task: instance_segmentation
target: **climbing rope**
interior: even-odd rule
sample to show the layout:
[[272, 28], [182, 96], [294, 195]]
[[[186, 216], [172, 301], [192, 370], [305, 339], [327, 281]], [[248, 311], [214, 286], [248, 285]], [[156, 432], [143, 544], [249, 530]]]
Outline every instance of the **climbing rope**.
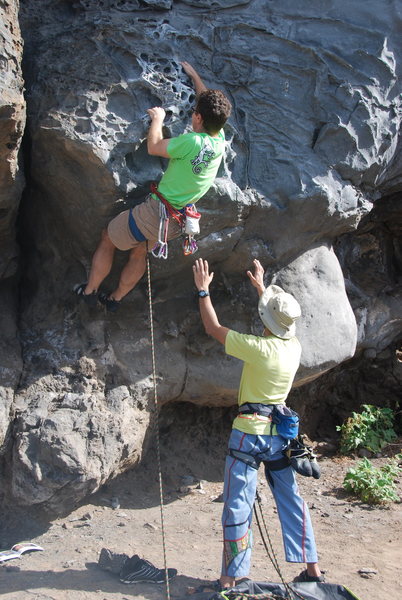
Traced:
[[147, 255], [147, 268], [148, 290], [149, 305], [150, 327], [152, 362], [153, 381], [154, 393], [155, 420], [156, 438], [156, 447], [158, 474], [160, 499], [160, 506], [161, 526], [162, 536], [163, 556], [165, 573], [166, 593], [167, 600], [170, 600], [170, 593], [167, 564], [166, 551], [166, 544], [164, 520], [164, 512], [163, 489], [161, 464], [160, 447], [159, 420], [159, 409], [157, 393], [156, 374], [155, 348], [154, 337], [153, 311], [152, 308], [152, 290], [151, 285], [150, 262]]
[[[301, 600], [306, 600], [301, 594], [296, 591], [285, 581], [281, 571], [279, 565], [272, 543], [265, 520], [262, 508], [261, 498], [258, 491], [256, 491], [256, 499], [258, 504], [260, 515], [258, 514], [255, 503], [254, 505], [254, 512], [261, 539], [262, 541], [268, 557], [277, 573], [285, 590], [287, 600], [292, 600], [294, 595]], [[263, 595], [258, 595], [258, 600], [263, 600]], [[263, 522], [265, 533], [262, 528], [261, 520]], [[265, 537], [266, 536], [268, 540], [268, 545]]]
[[[160, 508], [163, 554], [166, 589], [166, 599], [170, 600], [170, 592], [168, 574], [166, 551], [166, 543], [164, 517], [163, 484], [162, 479], [160, 447], [159, 420], [159, 406], [157, 392], [155, 351], [151, 280], [150, 263], [148, 255], [147, 258], [147, 272], [151, 346], [154, 395], [155, 418], [156, 440], [156, 447], [159, 487], [160, 499]], [[287, 600], [293, 600], [294, 595], [301, 600], [306, 600], [303, 596], [292, 588], [284, 579], [281, 572], [264, 517], [261, 503], [261, 499], [257, 490], [256, 497], [260, 512], [259, 516], [254, 503], [254, 511], [261, 538], [269, 559], [277, 572], [284, 587]], [[232, 600], [279, 600], [279, 597], [272, 594], [260, 594], [254, 595], [235, 591], [233, 596], [225, 592], [221, 592], [222, 597]], [[261, 524], [262, 521], [269, 544], [267, 544]]]

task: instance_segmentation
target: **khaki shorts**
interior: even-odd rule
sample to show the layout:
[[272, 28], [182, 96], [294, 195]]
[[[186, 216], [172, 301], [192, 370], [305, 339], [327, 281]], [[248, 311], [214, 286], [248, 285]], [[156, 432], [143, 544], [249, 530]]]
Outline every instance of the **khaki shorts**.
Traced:
[[[151, 251], [158, 240], [160, 216], [159, 211], [160, 201], [155, 199], [150, 194], [145, 201], [131, 209], [134, 218], [138, 228], [148, 242], [148, 250]], [[126, 210], [115, 217], [108, 225], [107, 230], [109, 237], [114, 245], [120, 250], [129, 250], [137, 246], [143, 242], [137, 240], [131, 233], [129, 226], [129, 210]], [[178, 237], [181, 233], [181, 227], [173, 219], [169, 219], [168, 240]]]

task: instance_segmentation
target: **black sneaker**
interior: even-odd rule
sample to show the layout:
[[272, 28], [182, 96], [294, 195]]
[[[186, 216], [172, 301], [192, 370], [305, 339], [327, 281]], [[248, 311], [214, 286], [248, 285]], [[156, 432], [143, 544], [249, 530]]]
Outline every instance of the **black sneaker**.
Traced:
[[83, 299], [86, 304], [90, 307], [94, 307], [97, 305], [98, 299], [97, 292], [95, 292], [95, 291], [90, 294], [85, 294], [85, 289], [87, 285], [87, 283], [83, 283], [81, 284], [77, 284], [73, 289], [74, 293], [80, 298]]
[[98, 565], [102, 570], [110, 572], [114, 574], [119, 575], [124, 564], [130, 557], [126, 554], [122, 553], [122, 554], [114, 552], [106, 548], [102, 548], [99, 557], [98, 561]]
[[[134, 555], [125, 562], [122, 567], [120, 573], [120, 581], [127, 584], [134, 583], [154, 583], [161, 584], [165, 582], [165, 570], [159, 569], [157, 568], [148, 561], [140, 558], [138, 555]], [[168, 578], [169, 580], [177, 574], [177, 569], [168, 568]]]
[[297, 576], [293, 579], [293, 582], [325, 582], [325, 578], [323, 574], [322, 574], [318, 577], [309, 575], [307, 571], [307, 569], [303, 571]]
[[109, 297], [109, 294], [108, 294], [104, 292], [100, 292], [98, 295], [99, 302], [105, 306], [107, 311], [113, 313], [117, 311], [121, 303], [121, 302]]

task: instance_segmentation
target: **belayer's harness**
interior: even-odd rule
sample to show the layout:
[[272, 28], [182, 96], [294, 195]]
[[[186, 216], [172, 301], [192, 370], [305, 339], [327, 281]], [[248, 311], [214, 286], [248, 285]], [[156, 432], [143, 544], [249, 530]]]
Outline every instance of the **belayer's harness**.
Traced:
[[201, 216], [193, 204], [189, 204], [183, 209], [179, 210], [173, 207], [163, 195], [158, 190], [156, 183], [152, 182], [150, 188], [152, 193], [156, 195], [160, 201], [159, 212], [160, 220], [159, 225], [158, 240], [152, 251], [152, 255], [157, 258], [162, 258], [166, 259], [168, 255], [168, 235], [169, 219], [171, 218], [175, 220], [185, 234], [185, 238], [183, 242], [183, 251], [186, 256], [194, 253], [199, 249], [193, 235], [199, 232], [199, 220]]
[[287, 440], [287, 445], [282, 452], [283, 456], [276, 460], [263, 460], [257, 455], [252, 455], [241, 450], [229, 448], [228, 452], [231, 457], [239, 460], [252, 468], [258, 470], [262, 461], [264, 463], [265, 471], [267, 477], [273, 486], [273, 481], [269, 474], [270, 471], [275, 471], [283, 469], [290, 466], [299, 474], [310, 477], [311, 476], [317, 479], [320, 477], [320, 468], [317, 462], [316, 457], [311, 447], [305, 445], [302, 439], [298, 434], [299, 418], [297, 413], [283, 404], [247, 403], [239, 405], [239, 413], [242, 415], [256, 415], [270, 418], [271, 422], [271, 434], [272, 436], [273, 425], [276, 424], [277, 434], [281, 437]]
[[299, 429], [299, 417], [297, 413], [284, 404], [271, 404], [269, 405], [261, 403], [245, 403], [239, 406], [239, 412], [242, 414], [253, 414], [266, 417], [270, 417], [271, 421], [271, 434], [272, 436], [273, 426], [276, 425], [277, 434], [286, 439], [291, 440], [295, 439], [297, 437]]
[[[320, 470], [312, 449], [304, 444], [301, 437], [297, 437], [299, 420], [298, 415], [284, 404], [270, 405], [259, 403], [245, 403], [239, 406], [239, 413], [244, 415], [249, 414], [267, 417], [271, 419], [271, 436], [273, 424], [277, 426], [277, 433], [287, 441], [286, 447], [282, 452], [282, 457], [276, 460], [266, 460], [257, 454], [253, 455], [240, 449], [228, 448], [229, 456], [242, 462], [252, 469], [258, 470], [262, 461], [264, 465], [266, 478], [273, 487], [274, 481], [270, 471], [280, 471], [290, 466], [300, 474], [319, 478]], [[254, 505], [254, 513], [261, 538], [267, 554], [284, 587], [284, 597], [288, 600], [306, 600], [304, 596], [296, 590], [284, 580], [272, 543], [265, 520], [260, 496], [256, 489], [256, 501]], [[222, 600], [279, 600], [279, 596], [270, 593], [257, 595], [240, 593], [235, 590], [221, 591]], [[285, 435], [279, 433], [282, 427]]]

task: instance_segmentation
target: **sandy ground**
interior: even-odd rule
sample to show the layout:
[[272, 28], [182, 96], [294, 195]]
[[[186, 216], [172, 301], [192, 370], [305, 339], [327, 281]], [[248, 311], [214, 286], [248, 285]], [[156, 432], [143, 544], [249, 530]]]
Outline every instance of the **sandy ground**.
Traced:
[[[9, 543], [15, 543], [27, 538], [41, 545], [45, 551], [27, 554], [0, 567], [0, 593], [4, 600], [119, 600], [150, 600], [167, 598], [165, 585], [140, 584], [128, 585], [119, 582], [118, 578], [100, 570], [97, 564], [100, 548], [106, 547], [116, 551], [140, 555], [160, 567], [164, 565], [158, 479], [151, 455], [140, 468], [120, 476], [66, 516], [52, 520], [30, 514], [7, 516]], [[377, 600], [381, 598], [402, 598], [400, 567], [402, 560], [401, 537], [401, 504], [393, 504], [387, 508], [364, 505], [350, 497], [342, 490], [343, 475], [355, 461], [351, 458], [322, 456], [320, 460], [323, 475], [319, 481], [299, 476], [300, 488], [309, 505], [313, 519], [322, 568], [326, 571], [327, 581], [345, 585], [361, 600]], [[200, 600], [208, 597], [210, 593], [191, 593], [202, 584], [216, 579], [219, 571], [221, 547], [220, 517], [222, 505], [217, 499], [222, 491], [222, 482], [213, 477], [194, 482], [186, 489], [185, 478], [197, 471], [196, 464], [188, 465], [186, 472], [178, 455], [164, 483], [165, 503], [163, 511], [167, 565], [178, 569], [178, 575], [170, 584], [171, 599], [190, 598]], [[289, 581], [302, 569], [299, 565], [285, 563], [275, 507], [260, 470], [260, 487], [265, 517], [284, 578]], [[255, 544], [250, 577], [256, 581], [280, 581], [266, 555], [258, 530], [254, 526]], [[372, 573], [358, 573], [363, 569]]]

